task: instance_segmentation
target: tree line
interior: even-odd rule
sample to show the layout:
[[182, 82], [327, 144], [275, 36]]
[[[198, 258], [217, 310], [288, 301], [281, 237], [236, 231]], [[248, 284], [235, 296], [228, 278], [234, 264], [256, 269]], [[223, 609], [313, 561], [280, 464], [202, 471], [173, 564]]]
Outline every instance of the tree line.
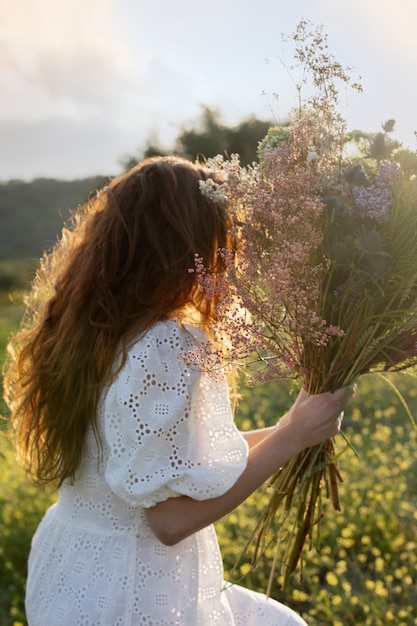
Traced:
[[[55, 244], [63, 225], [69, 218], [72, 210], [87, 200], [89, 196], [108, 182], [114, 174], [69, 181], [41, 178], [28, 182], [13, 180], [0, 184], [0, 286], [6, 287], [14, 280], [13, 276], [5, 276], [4, 261], [28, 259], [37, 259]], [[257, 146], [273, 122], [269, 120], [260, 120], [252, 116], [232, 128], [224, 124], [219, 112], [204, 105], [196, 124], [181, 129], [173, 143], [168, 149], [162, 147], [156, 139], [149, 139], [143, 149], [120, 160], [121, 169], [125, 171], [142, 159], [153, 155], [176, 154], [192, 160], [209, 158], [219, 154], [228, 155], [239, 153], [242, 164], [249, 164], [257, 159]], [[358, 154], [379, 160], [386, 158], [395, 151], [395, 157], [410, 176], [417, 175], [417, 154], [404, 148], [391, 137], [395, 124], [394, 120], [387, 120], [379, 133], [366, 133], [358, 130], [350, 132], [347, 139], [356, 146]]]

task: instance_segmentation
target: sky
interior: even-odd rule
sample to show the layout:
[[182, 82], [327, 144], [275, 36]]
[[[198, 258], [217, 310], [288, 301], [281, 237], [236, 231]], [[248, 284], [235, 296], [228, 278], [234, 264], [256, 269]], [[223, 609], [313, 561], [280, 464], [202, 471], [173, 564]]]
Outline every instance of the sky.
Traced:
[[364, 91], [360, 94], [341, 88], [340, 109], [350, 129], [379, 132], [382, 122], [390, 118], [396, 119], [395, 139], [416, 150], [417, 110], [417, 39], [416, 34], [417, 0], [230, 0], [88, 0], [0, 0], [0, 180], [18, 179], [29, 180], [38, 177], [70, 179], [102, 174], [113, 176], [122, 172], [121, 159], [133, 154], [140, 155], [149, 139], [157, 140], [163, 147], [170, 148], [182, 128], [196, 128], [203, 105], [219, 111], [223, 123], [233, 126], [253, 115], [260, 119], [283, 121], [297, 102], [293, 76], [284, 68], [292, 63], [291, 49], [283, 43], [282, 34], [291, 35], [300, 19], [308, 19], [315, 25], [322, 25], [328, 38], [329, 50], [345, 67], [353, 67], [352, 74], [361, 77]]

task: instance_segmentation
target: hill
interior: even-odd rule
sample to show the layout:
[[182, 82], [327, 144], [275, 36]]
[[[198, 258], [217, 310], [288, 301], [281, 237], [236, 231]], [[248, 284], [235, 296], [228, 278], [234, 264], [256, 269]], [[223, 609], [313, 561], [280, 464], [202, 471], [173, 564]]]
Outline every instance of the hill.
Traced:
[[98, 176], [79, 180], [67, 181], [41, 178], [28, 182], [16, 180], [0, 184], [0, 261], [18, 260], [41, 257], [45, 249], [51, 248], [55, 243], [64, 223], [68, 219], [70, 212], [80, 204], [87, 200], [90, 194], [108, 182], [108, 177]]

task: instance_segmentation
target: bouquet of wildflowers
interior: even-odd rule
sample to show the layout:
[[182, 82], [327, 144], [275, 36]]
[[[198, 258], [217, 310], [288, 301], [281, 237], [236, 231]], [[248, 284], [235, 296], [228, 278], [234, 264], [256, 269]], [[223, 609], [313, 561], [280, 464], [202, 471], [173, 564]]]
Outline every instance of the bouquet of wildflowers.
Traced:
[[[242, 356], [257, 363], [256, 378], [297, 378], [309, 393], [319, 393], [350, 385], [364, 373], [396, 371], [411, 367], [417, 363], [417, 179], [404, 172], [395, 160], [372, 158], [341, 159], [340, 147], [343, 143], [344, 123], [332, 108], [322, 104], [299, 110], [289, 126], [271, 129], [259, 148], [259, 164], [241, 168], [237, 155], [228, 160], [218, 157], [208, 162], [209, 167], [222, 174], [224, 182], [216, 186], [212, 181], [201, 184], [203, 194], [224, 196], [225, 204], [232, 213], [240, 248], [234, 257], [229, 251], [222, 251], [228, 271], [225, 285], [217, 283], [217, 289], [225, 295], [219, 306], [220, 318], [231, 339], [229, 359], [241, 361]], [[304, 451], [284, 466], [272, 479], [272, 496], [255, 532], [254, 563], [267, 546], [271, 529], [275, 536], [276, 553], [271, 571], [271, 583], [276, 562], [280, 562], [284, 588], [298, 563], [306, 541], [311, 542], [322, 516], [321, 507], [323, 495], [330, 497], [334, 508], [340, 509], [338, 493], [339, 474], [333, 440], [328, 440], [324, 444]], [[214, 284], [214, 278], [201, 265], [198, 269], [203, 287]]]

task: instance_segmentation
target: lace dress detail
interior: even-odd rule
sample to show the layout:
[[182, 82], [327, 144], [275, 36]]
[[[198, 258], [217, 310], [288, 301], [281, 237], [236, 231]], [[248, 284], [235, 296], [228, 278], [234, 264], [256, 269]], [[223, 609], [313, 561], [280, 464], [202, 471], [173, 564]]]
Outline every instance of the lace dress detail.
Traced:
[[168, 320], [158, 323], [131, 347], [125, 364], [111, 385], [102, 394], [98, 415], [101, 450], [92, 433], [88, 434], [83, 459], [74, 483], [64, 482], [59, 491], [59, 500], [45, 515], [34, 536], [30, 555], [26, 599], [28, 626], [287, 626], [304, 623], [295, 613], [276, 602], [238, 586], [231, 586], [224, 590], [222, 562], [213, 526], [209, 526], [173, 546], [166, 547], [155, 538], [143, 510], [169, 498], [185, 495], [202, 500], [219, 496], [228, 491], [247, 465], [247, 444], [233, 423], [226, 381], [221, 377], [188, 367], [184, 358], [205, 337], [201, 331]]

